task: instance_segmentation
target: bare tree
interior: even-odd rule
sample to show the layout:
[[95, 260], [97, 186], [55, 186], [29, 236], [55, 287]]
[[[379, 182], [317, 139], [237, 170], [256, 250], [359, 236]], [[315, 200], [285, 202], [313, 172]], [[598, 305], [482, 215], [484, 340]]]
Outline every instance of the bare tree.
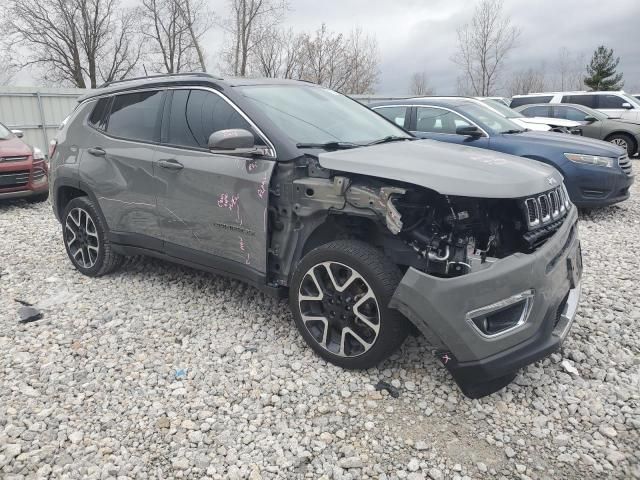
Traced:
[[6, 32], [5, 43], [19, 45], [27, 50], [27, 56], [18, 63], [20, 67], [35, 66], [46, 72], [45, 77], [53, 81], [70, 84], [80, 88], [95, 87], [102, 81], [127, 77], [135, 67], [140, 57], [140, 42], [135, 41], [133, 29], [134, 19], [132, 10], [122, 10], [117, 0], [9, 0], [2, 19], [2, 27]]
[[416, 72], [412, 74], [410, 81], [409, 90], [409, 94], [417, 96], [423, 96], [432, 95], [436, 92], [429, 84], [427, 76], [425, 72]]
[[556, 75], [554, 76], [553, 87], [561, 91], [574, 90], [580, 90], [584, 89], [584, 75], [586, 62], [584, 53], [575, 53], [565, 47], [561, 47], [558, 52], [557, 58], [555, 65]]
[[275, 27], [270, 27], [268, 31], [264, 31], [262, 35], [262, 41], [257, 44], [254, 53], [251, 58], [250, 67], [251, 72], [263, 77], [296, 78], [301, 78], [303, 69], [303, 52], [305, 40], [305, 36], [301, 34], [295, 34], [292, 29], [286, 30], [281, 30]]
[[543, 65], [541, 68], [529, 68], [517, 71], [513, 74], [508, 88], [510, 96], [538, 92], [546, 91], [546, 79]]
[[202, 46], [201, 39], [211, 27], [213, 22], [213, 14], [209, 9], [205, 0], [173, 0], [177, 3], [182, 20], [187, 28], [192, 45], [197, 55], [198, 61], [201, 71], [206, 72], [205, 52]]
[[227, 66], [232, 74], [246, 77], [253, 53], [263, 40], [267, 39], [269, 34], [274, 33], [274, 27], [279, 24], [288, 6], [285, 0], [229, 0], [230, 9], [233, 17], [227, 22], [227, 30], [231, 35], [229, 44], [225, 54]]
[[354, 94], [360, 94], [373, 93], [375, 86], [378, 82], [379, 72], [378, 61], [379, 63], [379, 56], [376, 37], [365, 34], [359, 27], [352, 31], [346, 40], [345, 51], [347, 57], [345, 66], [348, 72], [348, 78], [343, 90], [345, 93]]
[[460, 66], [475, 95], [484, 96], [489, 96], [495, 93], [504, 62], [510, 52], [515, 46], [521, 31], [511, 23], [511, 19], [503, 14], [503, 0], [481, 0], [477, 5], [470, 23], [465, 25], [458, 29], [458, 50], [452, 59]]

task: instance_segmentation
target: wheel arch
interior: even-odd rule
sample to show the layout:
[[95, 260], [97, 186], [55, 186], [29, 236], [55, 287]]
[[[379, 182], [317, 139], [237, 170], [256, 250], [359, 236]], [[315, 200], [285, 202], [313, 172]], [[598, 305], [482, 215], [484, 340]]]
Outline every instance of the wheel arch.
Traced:
[[[638, 147], [639, 146], [634, 135], [630, 132], [622, 130], [617, 130], [607, 134], [604, 139], [604, 140], [609, 142], [611, 138], [615, 136], [619, 136], [621, 135], [627, 137], [632, 143], [630, 144], [634, 147], [632, 152], [637, 153]], [[631, 156], [634, 153], [630, 153]]]

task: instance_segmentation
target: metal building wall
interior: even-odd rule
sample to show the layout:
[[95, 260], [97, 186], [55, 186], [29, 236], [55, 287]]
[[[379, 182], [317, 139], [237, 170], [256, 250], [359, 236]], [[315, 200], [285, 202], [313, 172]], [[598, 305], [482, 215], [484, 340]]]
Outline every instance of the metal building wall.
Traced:
[[77, 104], [77, 98], [87, 91], [82, 89], [68, 89], [25, 87], [11, 87], [1, 86], [0, 91], [0, 122], [12, 129], [18, 129], [24, 132], [23, 140], [30, 145], [38, 147], [47, 155], [49, 141], [53, 138], [59, 125], [73, 110]]

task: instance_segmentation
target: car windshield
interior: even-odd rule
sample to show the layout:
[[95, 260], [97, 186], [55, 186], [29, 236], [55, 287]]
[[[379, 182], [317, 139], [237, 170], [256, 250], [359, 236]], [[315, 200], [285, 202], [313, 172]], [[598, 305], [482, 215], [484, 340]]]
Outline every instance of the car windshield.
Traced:
[[524, 115], [508, 107], [502, 102], [498, 100], [485, 98], [485, 99], [480, 100], [496, 111], [500, 114], [507, 118], [524, 118]]
[[319, 87], [291, 85], [254, 85], [238, 87], [243, 96], [250, 101], [273, 122], [278, 125], [293, 142], [300, 144], [322, 144], [336, 142], [347, 144], [365, 144], [382, 140], [389, 137], [413, 138], [404, 131], [358, 102], [331, 90]]
[[459, 112], [469, 117], [480, 125], [484, 129], [489, 131], [494, 134], [505, 133], [514, 133], [524, 131], [524, 129], [515, 123], [490, 109], [484, 105], [470, 101], [459, 104], [457, 108]]
[[6, 127], [2, 124], [0, 122], [0, 140], [7, 140], [12, 137], [12, 132]]

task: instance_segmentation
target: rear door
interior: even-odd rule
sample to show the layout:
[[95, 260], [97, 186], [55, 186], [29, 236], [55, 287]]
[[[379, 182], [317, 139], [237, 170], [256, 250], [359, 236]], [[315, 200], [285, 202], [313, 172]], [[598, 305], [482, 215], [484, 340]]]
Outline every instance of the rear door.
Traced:
[[450, 110], [438, 107], [426, 106], [415, 106], [415, 114], [412, 119], [411, 132], [420, 138], [427, 138], [452, 143], [461, 144], [483, 148], [488, 148], [488, 136], [472, 137], [465, 135], [460, 135], [456, 133], [457, 128], [462, 127], [478, 126], [468, 119]]
[[165, 91], [156, 89], [120, 94], [98, 100], [92, 113], [87, 120], [88, 127], [81, 152], [80, 179], [94, 194], [112, 234], [117, 237], [117, 242], [161, 250], [161, 235], [156, 212], [157, 181], [153, 171], [154, 152], [160, 138], [160, 123]]
[[275, 158], [249, 158], [211, 153], [207, 148], [209, 136], [216, 131], [241, 127], [254, 133], [256, 144], [265, 145], [267, 141], [239, 110], [218, 92], [204, 88], [171, 89], [163, 116], [162, 143], [157, 152], [155, 169], [160, 188], [158, 199], [158, 211], [166, 253], [175, 257], [214, 267], [232, 273], [250, 274], [247, 270], [260, 273], [266, 273], [268, 188], [275, 162]]

